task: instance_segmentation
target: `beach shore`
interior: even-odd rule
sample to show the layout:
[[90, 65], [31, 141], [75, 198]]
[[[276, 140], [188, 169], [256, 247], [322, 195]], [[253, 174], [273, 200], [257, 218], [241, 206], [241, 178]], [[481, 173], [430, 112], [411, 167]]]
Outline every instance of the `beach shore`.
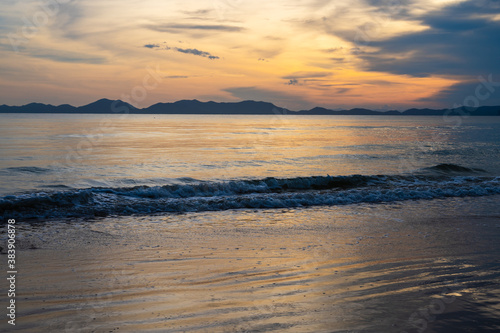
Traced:
[[5, 317], [1, 324], [1, 331], [58, 332], [406, 332], [450, 332], [493, 331], [500, 328], [500, 243], [500, 196], [411, 201], [388, 204], [366, 204], [296, 209], [244, 210], [123, 217], [109, 217], [92, 220], [71, 220], [30, 223], [18, 221], [17, 284], [16, 300], [17, 308], [16, 326], [8, 325]]

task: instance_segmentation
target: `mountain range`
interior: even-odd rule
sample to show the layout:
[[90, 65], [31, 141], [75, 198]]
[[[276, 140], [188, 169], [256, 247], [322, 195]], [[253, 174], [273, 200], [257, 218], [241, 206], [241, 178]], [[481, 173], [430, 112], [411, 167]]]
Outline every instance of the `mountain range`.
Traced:
[[182, 100], [171, 103], [159, 103], [140, 109], [120, 100], [101, 99], [92, 103], [78, 107], [67, 104], [56, 106], [48, 104], [35, 103], [19, 106], [0, 105], [0, 113], [55, 113], [78, 114], [120, 114], [124, 113], [137, 114], [258, 114], [263, 115], [267, 114], [312, 115], [406, 115], [445, 116], [500, 116], [500, 106], [463, 107], [451, 109], [409, 109], [401, 112], [396, 110], [384, 111], [377, 111], [361, 108], [356, 108], [348, 110], [333, 110], [320, 107], [316, 107], [309, 110], [293, 111], [278, 107], [271, 103], [257, 101], [225, 102], [201, 102], [197, 100]]

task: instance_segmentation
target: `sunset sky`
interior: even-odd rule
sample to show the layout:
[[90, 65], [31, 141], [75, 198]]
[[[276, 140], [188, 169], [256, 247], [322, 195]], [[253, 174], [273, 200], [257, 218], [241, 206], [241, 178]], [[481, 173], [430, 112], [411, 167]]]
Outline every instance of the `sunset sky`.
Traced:
[[500, 1], [477, 0], [473, 1], [438, 0], [408, 1], [361, 0], [347, 1], [301, 0], [246, 1], [242, 0], [170, 1], [148, 0], [58, 0], [35, 1], [1, 0], [0, 8], [0, 104], [17, 105], [39, 102], [57, 105], [67, 103], [77, 106], [87, 104], [101, 98], [127, 99], [137, 107], [146, 107], [154, 103], [190, 99], [221, 101], [263, 100], [294, 111], [319, 106], [331, 108], [366, 107], [376, 109], [406, 109], [412, 107], [450, 107], [472, 101], [468, 96], [474, 96], [483, 105], [500, 105], [500, 84], [490, 84], [477, 89], [482, 80], [500, 82]]

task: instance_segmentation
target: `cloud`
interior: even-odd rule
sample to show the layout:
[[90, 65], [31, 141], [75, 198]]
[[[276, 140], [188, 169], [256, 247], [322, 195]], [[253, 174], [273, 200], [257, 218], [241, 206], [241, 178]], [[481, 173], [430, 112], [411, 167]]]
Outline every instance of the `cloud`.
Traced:
[[331, 61], [336, 62], [344, 62], [345, 60], [345, 58], [341, 57], [333, 57], [329, 58]]
[[28, 54], [33, 57], [47, 59], [58, 62], [74, 63], [97, 64], [102, 64], [107, 62], [107, 58], [97, 56], [82, 54], [84, 53], [66, 51], [48, 50], [39, 49], [41, 50], [28, 51]]
[[377, 51], [357, 54], [364, 61], [363, 69], [373, 71], [379, 71], [397, 74], [405, 74], [417, 77], [423, 77], [435, 75], [445, 76], [454, 75], [460, 76], [496, 73], [500, 72], [500, 44], [497, 39], [500, 34], [500, 21], [491, 19], [491, 15], [500, 14], [500, 2], [486, 1], [484, 6], [480, 6], [474, 1], [467, 1], [462, 3], [449, 6], [421, 17], [414, 17], [420, 19], [424, 25], [429, 26], [427, 30], [402, 35], [384, 40], [367, 42], [368, 46], [377, 48]]
[[351, 90], [353, 89], [351, 88], [337, 88], [336, 90], [336, 94], [343, 94], [350, 91]]
[[158, 48], [161, 46], [158, 44], [146, 44], [142, 47], [151, 48], [149, 49]]
[[297, 86], [305, 84], [316, 81], [318, 81], [317, 78], [322, 78], [327, 77], [331, 75], [331, 73], [327, 72], [296, 72], [286, 76], [281, 77], [283, 78], [281, 79], [289, 80], [284, 84], [288, 85], [292, 85]]
[[202, 51], [195, 49], [190, 49], [174, 48], [174, 50], [175, 50], [182, 53], [191, 54], [199, 56], [206, 57], [212, 60], [217, 59], [221, 59], [217, 56], [212, 55], [208, 52]]
[[376, 12], [383, 13], [387, 15], [402, 17], [409, 17], [412, 9], [415, 4], [421, 6], [422, 0], [364, 0], [367, 5], [371, 6], [371, 9]]
[[161, 32], [180, 33], [186, 30], [211, 31], [236, 32], [245, 30], [244, 28], [236, 26], [228, 25], [213, 25], [191, 24], [161, 24], [159, 25], [149, 25], [147, 26], [149, 29]]
[[[359, 26], [337, 24], [341, 27], [332, 24], [325, 27], [326, 31], [354, 44], [350, 53], [360, 61], [358, 65], [360, 70], [388, 73], [413, 77], [437, 77], [462, 81], [430, 96], [418, 99], [419, 102], [432, 103], [446, 107], [461, 103], [475, 91], [478, 76], [486, 77], [491, 74], [500, 82], [500, 44], [497, 39], [500, 34], [500, 1], [492, 0], [451, 2], [445, 5], [442, 4], [427, 8], [420, 6], [417, 1], [366, 0], [367, 8], [365, 12], [371, 20], [366, 23], [366, 15]], [[398, 22], [409, 23], [418, 29], [401, 30], [394, 34], [384, 34]], [[493, 92], [486, 101], [480, 101], [482, 105], [499, 103]], [[371, 82], [378, 85], [386, 85], [381, 82]], [[324, 51], [338, 51], [333, 48]], [[388, 14], [381, 16], [384, 11]], [[426, 12], [421, 11], [425, 8]]]
[[268, 35], [270, 36], [265, 36], [264, 39], [274, 41], [281, 41], [285, 40], [283, 37], [275, 36]]
[[276, 43], [272, 43], [272, 45], [259, 45], [262, 47], [252, 49], [251, 52], [258, 55], [259, 58], [266, 59], [271, 59], [281, 54], [284, 50], [283, 46], [280, 45]]
[[230, 93], [232, 96], [242, 100], [247, 100], [264, 101], [273, 103], [277, 106], [298, 110], [299, 109], [304, 109], [312, 107], [312, 103], [297, 96], [283, 92], [277, 91], [254, 87], [233, 87], [229, 88], [223, 89], [223, 91]]
[[211, 53], [193, 48], [184, 48], [174, 47], [164, 46], [162, 49], [159, 44], [145, 44], [143, 47], [151, 49], [157, 48], [161, 50], [173, 50], [182, 53], [186, 54], [190, 54], [198, 56], [205, 57], [211, 60], [220, 59], [220, 57], [218, 56], [212, 55]]
[[334, 47], [336, 48], [323, 49], [322, 52], [329, 53], [345, 52], [345, 48], [343, 47]]
[[329, 72], [296, 72], [286, 76], [281, 77], [283, 78], [281, 79], [289, 79], [291, 80], [296, 79], [300, 79], [317, 78], [330, 76], [332, 74]]
[[199, 9], [201, 10], [184, 11], [183, 12], [184, 14], [197, 16], [200, 15], [206, 15], [211, 13], [215, 10], [213, 9]]
[[402, 83], [392, 81], [382, 80], [366, 80], [362, 82], [368, 84], [381, 86], [398, 85]]
[[165, 78], [174, 79], [181, 79], [188, 78], [188, 76], [178, 75], [174, 75], [170, 76], [165, 76]]

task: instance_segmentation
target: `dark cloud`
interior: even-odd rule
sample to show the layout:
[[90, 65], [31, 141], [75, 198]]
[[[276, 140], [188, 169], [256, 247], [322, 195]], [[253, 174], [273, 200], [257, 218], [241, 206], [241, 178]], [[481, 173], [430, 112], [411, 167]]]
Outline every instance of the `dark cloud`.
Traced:
[[472, 18], [466, 17], [443, 17], [439, 14], [426, 17], [424, 21], [431, 26], [434, 30], [438, 31], [449, 32], [459, 32], [471, 30], [476, 30], [487, 26], [488, 22], [483, 19]]
[[208, 52], [202, 51], [195, 49], [191, 49], [173, 48], [177, 51], [182, 53], [191, 54], [199, 56], [206, 57], [212, 60], [215, 59], [219, 59], [219, 57], [217, 56], [212, 55]]
[[177, 75], [174, 75], [170, 76], [165, 76], [165, 78], [174, 79], [181, 79], [188, 78], [188, 76]]
[[285, 84], [290, 85], [299, 85], [299, 83], [297, 79], [291, 79]]
[[181, 53], [190, 54], [198, 56], [205, 57], [212, 60], [219, 59], [221, 58], [219, 57], [211, 54], [211, 53], [193, 48], [182, 48], [165, 46], [161, 48], [159, 44], [147, 44], [143, 46], [150, 49], [157, 48], [161, 50], [173, 50]]
[[[423, 15], [414, 15], [412, 9], [419, 3], [415, 1], [365, 0], [384, 19], [377, 21], [375, 15], [373, 22], [362, 23], [353, 30], [336, 31], [334, 25], [327, 25], [327, 31], [355, 44], [350, 53], [362, 60], [361, 69], [369, 71], [385, 72], [400, 75], [407, 75], [415, 77], [443, 77], [463, 81], [419, 101], [432, 103], [447, 107], [462, 103], [468, 96], [473, 96], [478, 83], [477, 76], [487, 77], [491, 74], [500, 82], [500, 21], [492, 18], [500, 13], [500, 0], [473, 0], [452, 4], [435, 11], [429, 12]], [[429, 28], [419, 32], [413, 32], [381, 40], [379, 34], [385, 20], [396, 19], [417, 22]], [[485, 100], [476, 99], [480, 105], [498, 104], [498, 90]]]
[[208, 31], [215, 31], [234, 32], [238, 32], [244, 30], [244, 28], [236, 26], [226, 25], [212, 25], [190, 24], [161, 24], [159, 25], [149, 25], [147, 26], [149, 29], [161, 32], [180, 33], [187, 30]]
[[454, 75], [458, 76], [477, 75], [492, 73], [498, 73], [500, 69], [500, 44], [497, 39], [500, 34], [500, 21], [495, 21], [484, 15], [500, 14], [500, 1], [484, 1], [482, 7], [472, 0], [462, 3], [453, 5], [419, 18], [430, 29], [379, 41], [367, 41], [367, 45], [378, 48], [377, 52], [361, 52], [357, 54], [364, 62], [364, 70], [388, 72], [396, 74], [405, 74], [417, 77], [422, 77], [434, 75], [447, 76]]

